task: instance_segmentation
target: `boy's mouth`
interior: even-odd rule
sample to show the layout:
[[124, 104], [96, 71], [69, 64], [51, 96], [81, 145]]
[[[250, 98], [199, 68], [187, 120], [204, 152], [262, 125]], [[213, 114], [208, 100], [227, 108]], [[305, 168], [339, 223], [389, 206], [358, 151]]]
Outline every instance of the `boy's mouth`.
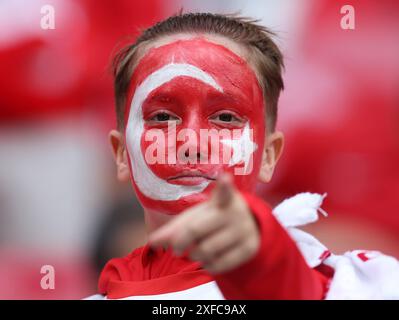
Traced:
[[200, 184], [204, 182], [217, 180], [215, 175], [208, 174], [198, 171], [185, 171], [180, 173], [179, 174], [168, 178], [167, 181], [170, 183], [174, 184], [191, 186]]

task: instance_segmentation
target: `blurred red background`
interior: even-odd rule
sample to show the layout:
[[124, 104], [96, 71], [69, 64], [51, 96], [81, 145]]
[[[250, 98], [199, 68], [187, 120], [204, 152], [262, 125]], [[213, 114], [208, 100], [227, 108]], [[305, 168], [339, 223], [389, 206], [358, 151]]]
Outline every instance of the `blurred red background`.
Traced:
[[[64, 299], [81, 298], [95, 292], [96, 270], [93, 264], [93, 247], [101, 225], [111, 214], [114, 204], [134, 197], [128, 186], [119, 186], [116, 182], [107, 133], [115, 124], [112, 78], [108, 69], [113, 54], [122, 44], [133, 41], [141, 28], [145, 28], [182, 8], [186, 11], [237, 12], [260, 19], [266, 25], [278, 33], [278, 41], [286, 57], [285, 90], [281, 98], [278, 127], [286, 136], [286, 148], [272, 183], [267, 186], [259, 186], [259, 193], [273, 205], [296, 193], [307, 191], [329, 194], [323, 206], [330, 216], [307, 228], [335, 252], [340, 253], [350, 249], [377, 249], [399, 257], [399, 216], [397, 207], [399, 194], [399, 79], [399, 3], [395, 1], [294, 1], [190, 1], [177, 0], [166, 3], [160, 0], [136, 1], [121, 0], [103, 1], [80, 0], [14, 1], [0, 1], [0, 298]], [[121, 254], [144, 241], [142, 216], [137, 212], [135, 236], [126, 231], [120, 232], [111, 247], [118, 245]], [[48, 263], [56, 268], [56, 286], [54, 290], [43, 290], [40, 286], [40, 267]], [[53, 5], [55, 12], [55, 30], [44, 30], [40, 28], [41, 7], [46, 4]], [[340, 7], [351, 3], [355, 10], [355, 30], [342, 30]]]

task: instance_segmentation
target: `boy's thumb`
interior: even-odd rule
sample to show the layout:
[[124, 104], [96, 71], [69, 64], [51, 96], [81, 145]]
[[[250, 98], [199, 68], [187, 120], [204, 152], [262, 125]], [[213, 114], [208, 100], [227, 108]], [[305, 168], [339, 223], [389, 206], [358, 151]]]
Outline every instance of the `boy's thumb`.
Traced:
[[233, 198], [233, 191], [234, 193], [233, 186], [232, 177], [230, 173], [223, 172], [218, 178], [216, 182], [216, 185], [213, 191], [212, 197], [218, 207], [221, 208], [227, 207], [229, 205]]

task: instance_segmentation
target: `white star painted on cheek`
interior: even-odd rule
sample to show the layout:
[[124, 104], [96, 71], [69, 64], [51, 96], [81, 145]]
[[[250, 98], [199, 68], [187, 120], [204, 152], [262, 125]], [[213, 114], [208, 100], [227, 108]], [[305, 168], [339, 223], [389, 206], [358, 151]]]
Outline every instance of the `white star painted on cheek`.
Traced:
[[250, 159], [251, 155], [257, 148], [257, 144], [252, 141], [250, 135], [250, 129], [248, 121], [245, 126], [239, 139], [225, 139], [221, 140], [222, 143], [229, 146], [233, 149], [233, 154], [229, 162], [230, 167], [240, 163], [244, 161], [244, 168], [245, 173], [249, 164]]

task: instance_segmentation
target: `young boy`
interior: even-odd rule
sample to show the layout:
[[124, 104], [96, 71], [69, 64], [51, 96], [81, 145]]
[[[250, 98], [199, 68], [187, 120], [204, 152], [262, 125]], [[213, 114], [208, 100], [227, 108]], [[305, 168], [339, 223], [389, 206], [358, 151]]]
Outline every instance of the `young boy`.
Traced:
[[115, 88], [118, 129], [111, 131], [110, 138], [115, 156], [118, 180], [131, 180], [144, 211], [149, 237], [149, 243], [125, 257], [113, 259], [107, 263], [99, 279], [99, 293], [92, 299], [290, 299], [399, 298], [399, 268], [397, 260], [375, 252], [353, 251], [341, 256], [334, 256], [316, 239], [295, 227], [316, 221], [323, 197], [316, 194], [301, 194], [285, 201], [273, 210], [254, 194], [257, 181], [269, 182], [283, 148], [283, 134], [275, 130], [278, 98], [283, 86], [282, 75], [283, 57], [267, 29], [243, 18], [209, 14], [184, 14], [171, 17], [144, 31], [134, 44], [125, 48], [115, 59]]

